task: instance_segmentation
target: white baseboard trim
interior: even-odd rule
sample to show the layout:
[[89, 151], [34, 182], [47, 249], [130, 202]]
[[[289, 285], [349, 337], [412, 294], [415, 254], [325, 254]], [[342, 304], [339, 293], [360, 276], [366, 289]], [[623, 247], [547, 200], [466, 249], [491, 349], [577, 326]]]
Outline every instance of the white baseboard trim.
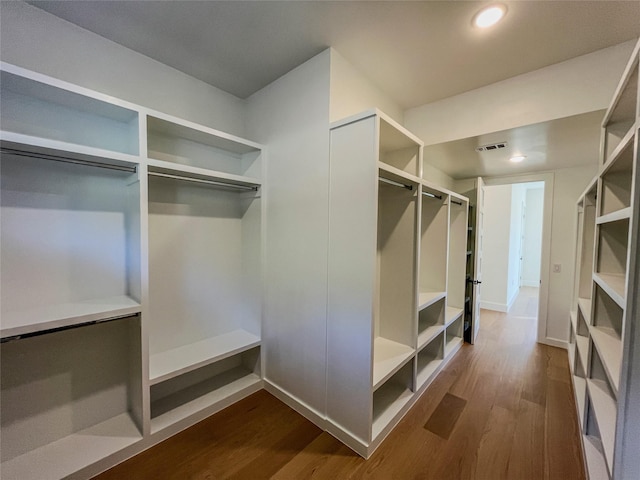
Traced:
[[540, 287], [540, 280], [523, 280], [521, 286], [526, 287]]
[[558, 339], [554, 338], [546, 337], [537, 341], [540, 343], [551, 346], [556, 347], [562, 348], [566, 350], [568, 350], [568, 342], [563, 340]]
[[505, 304], [485, 301], [481, 300], [480, 304], [480, 308], [483, 309], [491, 310], [501, 312], [505, 312], [505, 314], [508, 310], [508, 306]]
[[266, 390], [271, 394], [323, 430], [327, 430], [327, 421], [326, 416], [308, 405], [304, 402], [280, 387], [265, 378], [263, 381], [265, 390]]
[[507, 306], [507, 312], [511, 309], [520, 292], [520, 287], [518, 287], [518, 288], [509, 300]]

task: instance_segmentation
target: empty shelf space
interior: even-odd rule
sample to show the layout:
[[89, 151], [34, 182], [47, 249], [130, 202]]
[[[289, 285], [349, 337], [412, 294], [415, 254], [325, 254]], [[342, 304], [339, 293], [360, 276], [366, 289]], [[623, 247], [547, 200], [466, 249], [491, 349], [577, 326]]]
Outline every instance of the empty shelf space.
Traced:
[[592, 340], [599, 355], [608, 377], [615, 391], [618, 391], [621, 368], [622, 356], [622, 342], [614, 330], [604, 327], [591, 327], [590, 331]]
[[150, 384], [155, 384], [215, 362], [242, 352], [260, 345], [260, 338], [242, 329], [241, 329], [162, 352], [151, 355], [150, 360]]
[[193, 415], [201, 413], [203, 418], [259, 390], [262, 386], [262, 382], [259, 376], [244, 366], [239, 366], [208, 379], [152, 401], [151, 408], [152, 412], [151, 427], [151, 433], [155, 433]]
[[2, 323], [1, 338], [21, 336], [71, 326], [97, 322], [134, 315], [142, 311], [139, 303], [127, 296], [116, 296], [106, 298], [56, 305], [28, 310], [2, 313]]
[[446, 296], [446, 292], [420, 292], [419, 295], [418, 306], [418, 310], [421, 310], [427, 307]]
[[591, 299], [583, 298], [579, 298], [578, 301], [578, 306], [581, 311], [583, 316], [585, 319], [589, 319], [591, 315], [591, 307], [592, 303]]
[[375, 390], [406, 363], [414, 354], [414, 350], [410, 347], [382, 337], [377, 337], [374, 342], [374, 357], [373, 380], [373, 389]]
[[436, 336], [443, 332], [445, 326], [441, 325], [433, 325], [420, 332], [418, 336], [418, 349], [419, 349], [431, 342]]
[[592, 404], [601, 438], [604, 453], [607, 464], [611, 467], [613, 464], [613, 455], [615, 434], [616, 414], [616, 402], [608, 392], [608, 388], [604, 382], [599, 380], [588, 379], [587, 383], [589, 395]]
[[373, 413], [372, 440], [375, 440], [386, 429], [393, 426], [408, 405], [413, 395], [413, 378], [414, 364], [411, 362], [406, 364], [392, 376], [373, 393]]
[[581, 430], [583, 429], [585, 408], [586, 404], [586, 379], [575, 375], [572, 376], [576, 403], [578, 408], [578, 420]]
[[448, 337], [447, 340], [445, 347], [445, 357], [447, 357], [456, 351], [463, 343], [463, 339], [460, 337]]
[[569, 314], [570, 318], [570, 321], [574, 332], [578, 331], [577, 330], [577, 311], [573, 310], [571, 310]]
[[423, 387], [434, 375], [442, 364], [443, 358], [443, 341], [444, 335], [441, 333], [429, 344], [417, 353], [417, 388]]
[[455, 320], [461, 316], [463, 312], [463, 309], [461, 308], [450, 307], [446, 307], [445, 314], [445, 325], [449, 325]]
[[589, 339], [586, 337], [576, 336], [576, 347], [577, 353], [580, 359], [581, 365], [585, 366], [587, 364], [589, 344]]
[[625, 308], [626, 298], [625, 289], [626, 279], [626, 275], [616, 274], [594, 273], [593, 276], [594, 281], [622, 308]]
[[142, 439], [140, 432], [128, 413], [124, 413], [115, 417], [14, 458], [3, 462], [0, 466], [2, 473], [2, 478], [6, 480], [25, 480], [32, 479], [36, 480], [65, 478], [73, 473], [123, 449]]
[[583, 442], [585, 458], [588, 472], [588, 478], [594, 480], [609, 480], [609, 475], [605, 461], [603, 449], [601, 441], [597, 438], [589, 435], [583, 435]]
[[618, 221], [622, 220], [629, 219], [631, 215], [631, 207], [626, 207], [600, 216], [596, 219], [596, 223], [600, 225], [600, 224], [604, 224]]
[[160, 160], [148, 159], [149, 175], [158, 175], [167, 176], [170, 178], [177, 177], [181, 179], [205, 182], [220, 183], [224, 185], [246, 187], [255, 189], [261, 185], [261, 181], [255, 178], [232, 174], [186, 165], [182, 165], [170, 162]]

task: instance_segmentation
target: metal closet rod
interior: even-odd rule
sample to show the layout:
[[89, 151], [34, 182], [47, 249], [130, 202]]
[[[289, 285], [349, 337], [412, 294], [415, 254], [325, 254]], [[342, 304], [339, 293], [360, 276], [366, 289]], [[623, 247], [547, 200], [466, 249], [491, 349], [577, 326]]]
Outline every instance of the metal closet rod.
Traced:
[[403, 188], [410, 190], [413, 190], [413, 186], [394, 181], [383, 177], [379, 177], [379, 181], [395, 186]]
[[72, 158], [59, 155], [55, 155], [37, 152], [29, 152], [5, 147], [1, 147], [0, 152], [6, 154], [46, 160], [73, 164], [77, 164], [108, 169], [135, 173], [137, 167], [133, 166], [130, 166], [107, 164], [84, 159]]
[[236, 189], [246, 191], [258, 191], [258, 186], [243, 185], [231, 183], [220, 181], [209, 180], [194, 178], [183, 176], [150, 171], [147, 175], [180, 180], [204, 184], [221, 187]]
[[464, 205], [463, 204], [462, 202], [451, 199], [451, 202], [460, 206]]
[[432, 193], [424, 191], [423, 190], [422, 194], [428, 197], [439, 199], [440, 199], [441, 201], [442, 197], [441, 195], [436, 195]]

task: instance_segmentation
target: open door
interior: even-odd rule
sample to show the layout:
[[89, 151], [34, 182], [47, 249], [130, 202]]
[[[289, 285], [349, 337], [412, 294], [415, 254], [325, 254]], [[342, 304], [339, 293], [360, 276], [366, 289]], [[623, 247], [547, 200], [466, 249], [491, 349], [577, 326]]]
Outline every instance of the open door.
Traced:
[[484, 205], [484, 180], [478, 176], [473, 182], [459, 185], [470, 201], [469, 212], [466, 277], [465, 302], [465, 341], [473, 344], [476, 340], [480, 325], [480, 292], [482, 280], [481, 264], [483, 235]]

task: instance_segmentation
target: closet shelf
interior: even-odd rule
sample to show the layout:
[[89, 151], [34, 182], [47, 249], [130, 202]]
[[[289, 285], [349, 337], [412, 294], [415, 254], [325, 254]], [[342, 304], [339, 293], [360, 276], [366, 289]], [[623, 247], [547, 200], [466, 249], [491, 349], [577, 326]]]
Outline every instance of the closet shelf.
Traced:
[[372, 441], [375, 441], [380, 434], [390, 425], [394, 424], [393, 419], [401, 413], [403, 409], [411, 399], [413, 395], [410, 389], [393, 382], [387, 382], [378, 389], [375, 394], [372, 429]]
[[608, 479], [609, 476], [604, 457], [604, 453], [601, 440], [593, 436], [583, 435], [583, 440], [584, 452], [587, 465], [589, 478], [596, 480], [599, 479]]
[[432, 340], [442, 333], [445, 327], [442, 325], [433, 325], [418, 333], [418, 342], [417, 349], [420, 350], [425, 346], [429, 344]]
[[391, 165], [378, 161], [378, 167], [379, 175], [384, 178], [401, 183], [407, 183], [411, 185], [414, 189], [417, 189], [417, 186], [421, 181], [417, 176], [410, 174], [399, 169]]
[[416, 351], [410, 347], [382, 337], [377, 337], [374, 342], [373, 390], [375, 391], [382, 385], [410, 359]]
[[593, 280], [601, 287], [603, 291], [623, 309], [626, 307], [625, 282], [626, 280], [625, 275], [617, 274], [594, 273], [593, 274]]
[[148, 159], [149, 174], [157, 173], [167, 175], [183, 177], [188, 180], [190, 179], [214, 182], [226, 183], [232, 185], [254, 188], [260, 187], [262, 183], [259, 179], [216, 171], [185, 165], [160, 160]]
[[599, 380], [589, 379], [587, 381], [588, 390], [591, 401], [600, 433], [605, 459], [610, 468], [613, 464], [613, 455], [615, 435], [616, 415], [616, 401], [607, 393], [607, 388], [604, 382]]
[[156, 433], [164, 429], [175, 425], [179, 422], [199, 414], [201, 420], [216, 412], [261, 389], [262, 381], [258, 375], [244, 367], [239, 366], [185, 389], [177, 391], [170, 395], [152, 402], [151, 410], [161, 412], [151, 418], [151, 434]]
[[578, 420], [580, 425], [582, 425], [586, 403], [586, 379], [575, 375], [571, 378], [573, 378], [575, 397], [578, 408], [578, 413], [579, 417]]
[[576, 335], [576, 350], [583, 368], [586, 368], [588, 359], [589, 345], [589, 341], [588, 337], [583, 337]]
[[140, 162], [139, 157], [129, 154], [54, 140], [6, 131], [0, 131], [0, 145], [2, 149], [15, 150], [26, 156], [44, 157], [51, 160], [60, 159], [76, 163], [84, 163], [90, 165], [110, 167], [111, 166], [134, 170]]
[[2, 462], [0, 468], [2, 472], [2, 478], [6, 480], [40, 480], [44, 478], [65, 478], [70, 475], [141, 440], [142, 436], [128, 413], [123, 413], [105, 421], [9, 460]]
[[460, 337], [454, 336], [450, 338], [447, 338], [445, 346], [445, 358], [447, 357], [456, 351], [460, 347], [461, 347], [463, 343], [463, 339]]
[[418, 307], [418, 311], [422, 310], [428, 307], [437, 301], [445, 297], [447, 292], [421, 292], [419, 294]]
[[[583, 316], [587, 321], [587, 323], [589, 323], [591, 312], [592, 301], [591, 299], [583, 298], [579, 298], [578, 301], [578, 306]], [[577, 333], [577, 328], [576, 331]]]
[[420, 388], [430, 379], [440, 366], [442, 364], [443, 360], [439, 358], [435, 358], [429, 362], [426, 366], [418, 370], [417, 375], [417, 388]]
[[577, 336], [577, 311], [573, 310], [571, 310], [569, 314], [570, 318], [570, 321], [573, 328], [573, 330], [576, 334]]
[[245, 351], [260, 345], [260, 338], [242, 329], [237, 330], [162, 352], [151, 355], [149, 367], [150, 373], [150, 384], [153, 385]]
[[461, 316], [464, 310], [460, 308], [450, 307], [447, 306], [445, 310], [445, 327], [447, 327]]
[[613, 329], [602, 327], [591, 326], [590, 329], [591, 338], [599, 355], [612, 386], [616, 393], [618, 392], [621, 367], [622, 345], [622, 341]]
[[139, 303], [127, 296], [114, 296], [110, 297], [55, 305], [14, 312], [3, 312], [2, 319], [1, 338], [6, 338], [24, 336], [61, 328], [115, 319], [133, 315], [141, 312], [141, 307]]
[[607, 173], [611, 167], [617, 160], [627, 147], [632, 141], [634, 137], [637, 127], [636, 123], [630, 120], [626, 123], [629, 125], [628, 129], [624, 135], [612, 151], [606, 156], [602, 171], [603, 173]]
[[615, 222], [617, 221], [630, 219], [632, 210], [631, 207], [626, 207], [619, 210], [597, 217], [596, 222], [598, 225]]

